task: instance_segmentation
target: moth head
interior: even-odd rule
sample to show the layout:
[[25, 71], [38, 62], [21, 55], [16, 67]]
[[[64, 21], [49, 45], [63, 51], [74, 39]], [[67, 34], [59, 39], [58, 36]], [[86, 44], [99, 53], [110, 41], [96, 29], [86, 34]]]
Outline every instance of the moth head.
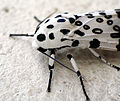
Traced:
[[70, 23], [73, 23], [73, 18], [70, 18], [70, 22], [69, 19], [64, 16], [64, 13], [63, 16], [61, 15], [54, 16], [45, 18], [44, 20], [40, 22], [40, 23], [37, 27], [34, 34], [34, 40], [33, 44], [34, 42], [33, 46], [37, 47], [35, 48], [41, 47], [45, 49], [50, 49], [62, 47], [67, 46], [71, 44], [72, 43], [67, 41], [69, 40], [63, 40], [65, 39], [64, 36], [68, 35], [71, 31], [73, 29], [73, 25]]
[[36, 49], [40, 47], [44, 48], [45, 49], [51, 49], [56, 48], [60, 46], [61, 46], [61, 39], [63, 35], [64, 34], [59, 34], [60, 32], [59, 33], [55, 30], [53, 29], [49, 30], [45, 28], [47, 27], [43, 27], [41, 26], [37, 32], [36, 32], [34, 36], [33, 47], [37, 48]]

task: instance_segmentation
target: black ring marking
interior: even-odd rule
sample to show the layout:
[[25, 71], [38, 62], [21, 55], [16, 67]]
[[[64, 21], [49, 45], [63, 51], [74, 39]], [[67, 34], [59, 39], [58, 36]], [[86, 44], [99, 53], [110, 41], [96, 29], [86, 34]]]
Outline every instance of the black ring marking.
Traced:
[[102, 23], [104, 20], [102, 18], [98, 18], [95, 20], [99, 23]]
[[108, 20], [107, 23], [108, 25], [112, 25], [113, 24], [113, 20]]
[[114, 31], [120, 31], [120, 26], [116, 25], [114, 25], [113, 28]]
[[90, 26], [86, 25], [85, 25], [82, 27], [86, 30], [89, 30], [90, 28]]
[[103, 30], [99, 28], [94, 28], [92, 31], [93, 33], [98, 34], [102, 34]]
[[80, 21], [76, 21], [75, 24], [77, 26], [81, 26], [82, 24], [82, 22]]

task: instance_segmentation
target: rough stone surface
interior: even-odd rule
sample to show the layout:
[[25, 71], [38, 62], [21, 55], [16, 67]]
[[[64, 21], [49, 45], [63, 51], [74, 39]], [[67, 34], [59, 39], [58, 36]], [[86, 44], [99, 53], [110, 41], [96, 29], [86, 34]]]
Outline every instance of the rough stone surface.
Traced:
[[[47, 66], [48, 62], [48, 58], [44, 56], [37, 51], [33, 49], [31, 45], [32, 39], [30, 38], [9, 38], [9, 33], [33, 33], [37, 24], [38, 24], [33, 18], [35, 15], [41, 19], [43, 19], [57, 8], [59, 12], [75, 12], [79, 13], [99, 10], [106, 9], [111, 9], [120, 8], [120, 0], [50, 0], [0, 0], [0, 101], [85, 101], [85, 97], [83, 94], [79, 80], [75, 74], [61, 66], [56, 63], [55, 66], [55, 72], [52, 84], [52, 89], [51, 93], [47, 93], [46, 91], [48, 80], [49, 75], [49, 71]], [[71, 51], [75, 58], [83, 76], [86, 89], [91, 100], [92, 101], [120, 101], [120, 72], [116, 71], [117, 70], [111, 68], [103, 63], [95, 57], [86, 49], [84, 50], [78, 49]], [[120, 52], [113, 52], [109, 51], [97, 50], [101, 55], [105, 57], [105, 59], [117, 65], [120, 65]], [[65, 64], [72, 68], [68, 60], [65, 56], [67, 52], [57, 54], [56, 58], [64, 64]]]

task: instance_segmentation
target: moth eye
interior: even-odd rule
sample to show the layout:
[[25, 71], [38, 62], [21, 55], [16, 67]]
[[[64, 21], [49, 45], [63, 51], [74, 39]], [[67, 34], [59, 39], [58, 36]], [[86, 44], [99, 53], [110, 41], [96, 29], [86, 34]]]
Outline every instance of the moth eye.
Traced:
[[43, 41], [47, 38], [46, 37], [44, 34], [40, 34], [37, 36], [37, 40], [42, 42]]

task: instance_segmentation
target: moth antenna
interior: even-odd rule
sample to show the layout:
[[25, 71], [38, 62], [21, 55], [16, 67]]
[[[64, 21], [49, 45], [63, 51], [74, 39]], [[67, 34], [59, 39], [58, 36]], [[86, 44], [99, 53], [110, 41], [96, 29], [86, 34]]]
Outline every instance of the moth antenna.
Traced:
[[23, 34], [10, 34], [9, 37], [16, 36], [24, 36], [29, 37], [33, 37], [35, 35]]
[[54, 9], [56, 10], [53, 12], [44, 19], [43, 20], [42, 22], [46, 20], [46, 19], [50, 17], [58, 11], [58, 9]]
[[[57, 7], [55, 10], [55, 11], [42, 20], [41, 21], [38, 17], [34, 16], [34, 19], [38, 22], [40, 23], [37, 25], [37, 29], [38, 28], [40, 24], [48, 18], [50, 17], [58, 11]], [[35, 31], [35, 33], [36, 33], [36, 32]]]

